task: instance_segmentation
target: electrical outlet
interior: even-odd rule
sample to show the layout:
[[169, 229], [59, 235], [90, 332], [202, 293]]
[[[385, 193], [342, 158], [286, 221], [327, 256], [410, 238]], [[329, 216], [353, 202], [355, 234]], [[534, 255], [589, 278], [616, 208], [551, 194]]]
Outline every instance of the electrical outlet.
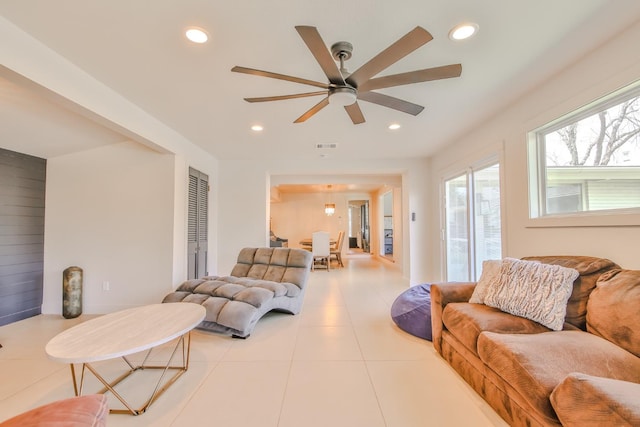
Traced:
[[110, 291], [110, 285], [109, 281], [103, 281], [102, 288], [103, 291]]

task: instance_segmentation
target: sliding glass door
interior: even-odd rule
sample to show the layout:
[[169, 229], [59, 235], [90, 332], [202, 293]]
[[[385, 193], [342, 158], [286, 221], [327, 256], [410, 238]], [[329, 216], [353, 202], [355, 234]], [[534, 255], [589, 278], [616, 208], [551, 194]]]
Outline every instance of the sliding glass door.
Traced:
[[444, 228], [443, 232], [446, 264], [446, 279], [450, 281], [475, 281], [480, 277], [483, 260], [502, 258], [501, 214], [500, 203], [500, 170], [498, 161], [475, 168], [470, 168], [458, 175], [444, 181]]
[[470, 252], [469, 248], [468, 199], [468, 176], [465, 174], [449, 180], [445, 181], [445, 215], [446, 221], [445, 226], [446, 236], [445, 240], [447, 271], [447, 280], [452, 281], [464, 281], [469, 280]]

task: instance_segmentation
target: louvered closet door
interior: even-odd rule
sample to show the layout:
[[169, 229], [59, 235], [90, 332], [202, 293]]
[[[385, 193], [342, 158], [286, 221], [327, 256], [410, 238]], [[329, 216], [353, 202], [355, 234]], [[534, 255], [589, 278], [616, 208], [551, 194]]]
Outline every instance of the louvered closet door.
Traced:
[[190, 167], [189, 172], [189, 189], [188, 212], [188, 279], [200, 278], [207, 275], [208, 233], [208, 176]]

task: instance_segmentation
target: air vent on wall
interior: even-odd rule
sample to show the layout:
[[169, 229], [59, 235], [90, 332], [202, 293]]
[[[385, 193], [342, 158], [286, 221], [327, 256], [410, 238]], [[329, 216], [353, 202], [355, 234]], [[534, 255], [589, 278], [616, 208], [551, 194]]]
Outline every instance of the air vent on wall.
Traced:
[[338, 144], [336, 143], [319, 143], [315, 144], [315, 146], [316, 149], [336, 149], [338, 146]]

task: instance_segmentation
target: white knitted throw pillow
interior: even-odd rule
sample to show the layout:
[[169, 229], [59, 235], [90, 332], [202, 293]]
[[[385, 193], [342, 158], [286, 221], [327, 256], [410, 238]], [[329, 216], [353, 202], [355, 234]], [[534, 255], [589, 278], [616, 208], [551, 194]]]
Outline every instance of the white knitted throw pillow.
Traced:
[[502, 260], [498, 278], [488, 287], [484, 299], [485, 304], [517, 316], [524, 317], [537, 322], [553, 330], [562, 330], [566, 313], [566, 306], [573, 289], [573, 283], [579, 275], [577, 270], [560, 266], [531, 261], [527, 261], [510, 258], [506, 258]]

